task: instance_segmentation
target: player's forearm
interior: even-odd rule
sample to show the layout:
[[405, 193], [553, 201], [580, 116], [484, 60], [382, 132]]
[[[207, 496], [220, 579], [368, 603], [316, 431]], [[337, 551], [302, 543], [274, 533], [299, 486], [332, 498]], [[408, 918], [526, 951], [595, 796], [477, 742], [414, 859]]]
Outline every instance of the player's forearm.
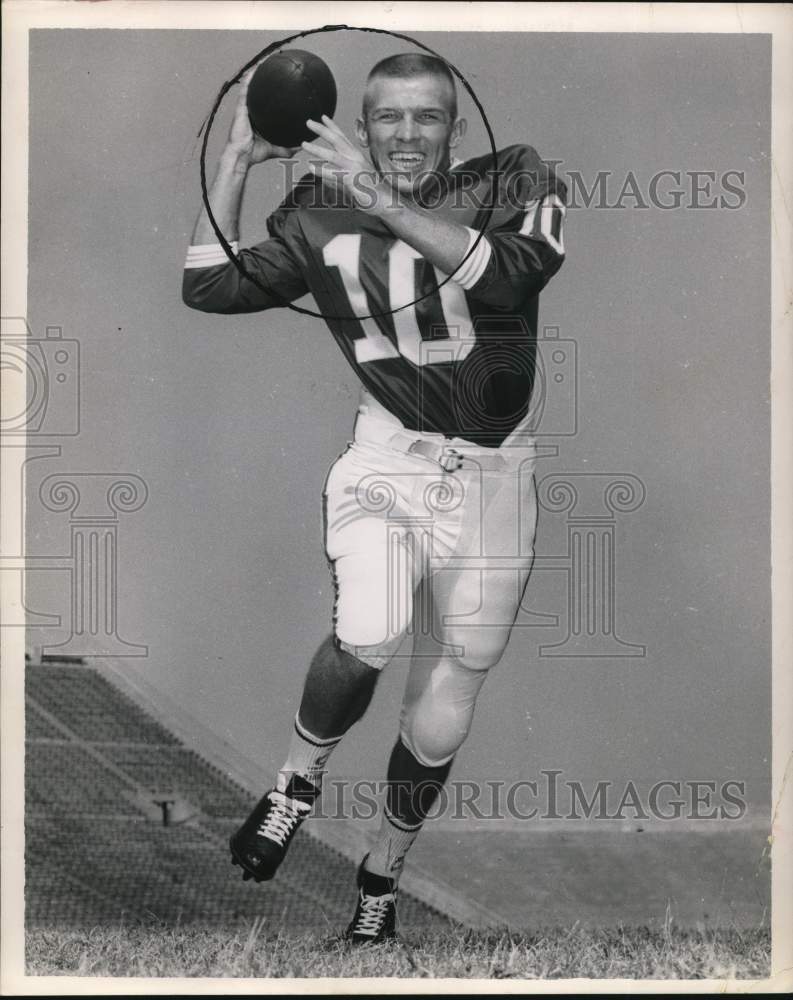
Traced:
[[[227, 148], [221, 156], [216, 175], [208, 191], [208, 199], [217, 225], [225, 239], [230, 243], [239, 239], [239, 220], [244, 190], [250, 163], [247, 157]], [[191, 244], [195, 246], [217, 243], [218, 238], [203, 204], [192, 234]]]
[[468, 252], [471, 231], [464, 226], [446, 220], [421, 209], [405, 205], [398, 206], [389, 205], [378, 216], [397, 237], [415, 249], [434, 266], [446, 274], [450, 274], [456, 270]]

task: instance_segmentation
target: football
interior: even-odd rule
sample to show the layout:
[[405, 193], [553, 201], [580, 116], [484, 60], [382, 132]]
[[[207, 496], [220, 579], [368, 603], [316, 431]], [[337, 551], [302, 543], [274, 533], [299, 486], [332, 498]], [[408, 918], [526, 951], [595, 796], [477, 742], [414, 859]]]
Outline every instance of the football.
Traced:
[[250, 81], [247, 97], [247, 106], [250, 122], [255, 133], [269, 142], [280, 146], [293, 147], [316, 137], [306, 126], [306, 119], [319, 120], [324, 113], [332, 118], [336, 108], [337, 94], [335, 80], [327, 64], [317, 56], [305, 50], [291, 49], [274, 54], [258, 66]]

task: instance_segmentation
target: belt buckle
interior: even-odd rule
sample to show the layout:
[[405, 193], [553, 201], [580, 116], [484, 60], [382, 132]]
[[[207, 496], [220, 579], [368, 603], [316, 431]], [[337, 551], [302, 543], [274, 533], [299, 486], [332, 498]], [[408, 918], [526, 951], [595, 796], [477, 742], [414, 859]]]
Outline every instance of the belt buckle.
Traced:
[[444, 471], [448, 473], [457, 472], [462, 468], [465, 456], [453, 448], [446, 448], [442, 454], [439, 463]]

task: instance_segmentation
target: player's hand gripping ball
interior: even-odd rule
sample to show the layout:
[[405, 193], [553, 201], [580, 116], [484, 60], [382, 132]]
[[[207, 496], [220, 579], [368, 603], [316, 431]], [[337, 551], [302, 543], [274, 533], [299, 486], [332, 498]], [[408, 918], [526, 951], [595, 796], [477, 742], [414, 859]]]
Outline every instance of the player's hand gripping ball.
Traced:
[[285, 147], [296, 147], [303, 141], [315, 138], [314, 133], [306, 127], [306, 119], [321, 120], [323, 114], [332, 117], [336, 109], [337, 95], [335, 80], [327, 64], [317, 56], [304, 50], [293, 49], [275, 53], [259, 65], [251, 78], [247, 94], [247, 107], [251, 125], [255, 133], [272, 144]]

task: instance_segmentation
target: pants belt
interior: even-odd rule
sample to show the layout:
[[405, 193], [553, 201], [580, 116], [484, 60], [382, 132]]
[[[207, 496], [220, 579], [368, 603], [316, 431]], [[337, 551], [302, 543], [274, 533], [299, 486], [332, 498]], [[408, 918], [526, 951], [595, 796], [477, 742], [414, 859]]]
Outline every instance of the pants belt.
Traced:
[[477, 468], [487, 471], [504, 471], [507, 467], [507, 463], [503, 455], [496, 449], [490, 449], [472, 444], [468, 446], [442, 443], [401, 431], [395, 433], [388, 429], [381, 432], [379, 428], [375, 429], [370, 421], [360, 421], [356, 429], [355, 439], [363, 442], [378, 443], [406, 454], [416, 454], [435, 462], [446, 472], [453, 473], [465, 468]]

